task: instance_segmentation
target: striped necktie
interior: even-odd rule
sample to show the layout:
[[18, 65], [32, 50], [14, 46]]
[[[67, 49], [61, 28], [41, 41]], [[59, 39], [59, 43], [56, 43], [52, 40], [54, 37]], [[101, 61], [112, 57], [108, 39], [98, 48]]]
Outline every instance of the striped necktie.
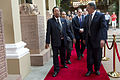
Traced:
[[57, 17], [57, 22], [62, 33], [62, 26], [61, 26], [58, 18]]
[[89, 20], [88, 24], [89, 26], [89, 30], [88, 31], [90, 37], [91, 35], [91, 29], [90, 28], [92, 20], [92, 14], [89, 15]]

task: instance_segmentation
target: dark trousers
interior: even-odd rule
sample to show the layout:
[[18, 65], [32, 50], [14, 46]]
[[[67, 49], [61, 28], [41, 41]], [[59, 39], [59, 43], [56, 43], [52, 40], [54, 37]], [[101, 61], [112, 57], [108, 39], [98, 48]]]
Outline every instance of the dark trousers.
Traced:
[[67, 55], [66, 59], [67, 61], [70, 60], [71, 53], [71, 49], [67, 49]]
[[109, 20], [106, 20], [107, 30], [109, 29]]
[[94, 68], [92, 67], [94, 63], [94, 67], [95, 71], [99, 70], [100, 68], [101, 61], [102, 57], [102, 48], [98, 47], [99, 48], [93, 48], [91, 44], [90, 40], [88, 40], [87, 47], [87, 67], [88, 71], [92, 71], [93, 69]]
[[[83, 42], [83, 39], [77, 39], [76, 38], [76, 42], [75, 46], [77, 54], [77, 57], [80, 57], [82, 55], [85, 48], [85, 46]], [[81, 48], [80, 49], [80, 45], [81, 43]], [[81, 40], [81, 42], [79, 41]]]
[[66, 48], [67, 51], [66, 60], [70, 60], [71, 52], [73, 48], [73, 41], [71, 40], [72, 41], [67, 41], [67, 50]]
[[59, 72], [60, 66], [59, 68], [59, 63], [58, 54], [60, 53], [61, 64], [64, 65], [65, 65], [65, 51], [64, 40], [61, 40], [61, 46], [59, 47], [52, 46], [53, 54], [53, 58], [54, 70], [55, 72]]

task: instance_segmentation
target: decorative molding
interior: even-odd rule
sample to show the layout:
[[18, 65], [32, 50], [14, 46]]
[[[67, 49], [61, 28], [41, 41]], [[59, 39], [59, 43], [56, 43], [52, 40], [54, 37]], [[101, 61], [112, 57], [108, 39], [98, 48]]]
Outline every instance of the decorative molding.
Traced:
[[7, 59], [19, 59], [24, 56], [28, 54], [29, 53], [30, 53], [28, 48], [24, 48], [26, 45], [26, 43], [22, 41], [19, 42], [14, 44], [5, 44], [6, 51], [6, 55]]

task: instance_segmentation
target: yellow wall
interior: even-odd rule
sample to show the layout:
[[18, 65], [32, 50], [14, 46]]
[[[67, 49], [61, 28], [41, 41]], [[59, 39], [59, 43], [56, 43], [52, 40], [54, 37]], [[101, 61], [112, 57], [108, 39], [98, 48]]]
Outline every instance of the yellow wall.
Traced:
[[4, 33], [5, 39], [5, 43], [13, 43], [14, 42], [14, 38], [13, 34], [14, 36], [13, 29], [13, 25], [12, 16], [11, 3], [10, 5], [11, 1], [12, 0], [0, 0], [0, 10], [1, 8], [3, 12], [3, 16], [4, 28]]
[[7, 64], [8, 70], [8, 74], [20, 74], [20, 70], [19, 59], [7, 59]]
[[21, 33], [20, 22], [20, 18], [19, 20], [20, 16], [19, 11], [18, 0], [0, 0], [0, 10], [1, 8], [3, 12], [3, 16], [4, 28], [5, 42], [5, 43], [9, 44], [7, 43], [14, 43], [22, 41], [21, 40]]
[[48, 0], [46, 0], [46, 9], [49, 10], [49, 4]]

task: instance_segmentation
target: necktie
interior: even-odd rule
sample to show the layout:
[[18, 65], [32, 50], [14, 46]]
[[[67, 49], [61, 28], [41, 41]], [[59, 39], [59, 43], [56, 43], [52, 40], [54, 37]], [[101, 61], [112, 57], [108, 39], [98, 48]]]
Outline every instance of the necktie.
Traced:
[[61, 31], [62, 31], [62, 27], [61, 26], [58, 18], [57, 17], [57, 22]]
[[88, 32], [90, 37], [91, 35], [91, 29], [90, 28], [92, 20], [92, 14], [90, 14], [89, 17], [89, 22], [88, 23], [89, 27], [89, 31]]
[[60, 30], [60, 36], [62, 40], [63, 38], [62, 28], [62, 24], [61, 26], [58, 18], [57, 17], [57, 22], [59, 26]]
[[57, 17], [57, 22], [60, 26], [59, 20]]
[[80, 27], [81, 29], [82, 24], [82, 20], [83, 19], [79, 18]]

